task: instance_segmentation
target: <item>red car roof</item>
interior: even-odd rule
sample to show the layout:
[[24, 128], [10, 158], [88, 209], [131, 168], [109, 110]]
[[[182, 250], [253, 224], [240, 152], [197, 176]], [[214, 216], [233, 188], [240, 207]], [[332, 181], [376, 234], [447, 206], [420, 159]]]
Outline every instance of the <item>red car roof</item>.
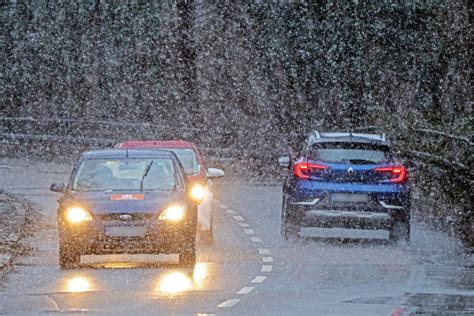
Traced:
[[122, 142], [117, 145], [118, 148], [130, 149], [145, 148], [187, 148], [196, 149], [195, 145], [191, 142], [180, 140], [150, 140], [146, 141], [126, 141]]

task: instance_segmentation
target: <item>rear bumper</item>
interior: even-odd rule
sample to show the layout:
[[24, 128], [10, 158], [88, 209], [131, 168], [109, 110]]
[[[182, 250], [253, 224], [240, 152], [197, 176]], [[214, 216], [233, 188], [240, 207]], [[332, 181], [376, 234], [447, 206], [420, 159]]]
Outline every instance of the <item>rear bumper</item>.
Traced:
[[370, 229], [389, 229], [393, 226], [395, 222], [409, 222], [410, 218], [410, 212], [408, 203], [389, 204], [389, 202], [383, 200], [371, 199], [367, 202], [361, 203], [344, 203], [332, 202], [324, 196], [302, 200], [288, 199], [286, 211], [292, 222], [303, 227], [332, 227], [347, 228]]
[[373, 229], [389, 229], [393, 224], [394, 218], [389, 213], [369, 212], [352, 211], [330, 210], [310, 210], [304, 212], [301, 222], [301, 226], [306, 227], [339, 227], [350, 228]]

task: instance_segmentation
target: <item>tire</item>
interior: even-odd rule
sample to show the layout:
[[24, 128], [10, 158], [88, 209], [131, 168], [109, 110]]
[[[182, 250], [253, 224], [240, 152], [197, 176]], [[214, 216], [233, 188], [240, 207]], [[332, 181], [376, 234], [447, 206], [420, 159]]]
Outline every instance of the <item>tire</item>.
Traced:
[[196, 257], [194, 245], [192, 248], [188, 248], [183, 251], [179, 253], [179, 263], [181, 266], [188, 267], [194, 266], [196, 262]]
[[300, 226], [297, 222], [296, 224], [294, 220], [289, 216], [289, 212], [288, 206], [286, 202], [286, 198], [284, 196], [283, 201], [282, 209], [281, 224], [281, 233], [285, 240], [287, 241], [291, 239], [294, 239], [299, 238]]
[[282, 235], [286, 241], [299, 238], [300, 227], [298, 227], [298, 226], [288, 222], [289, 223], [283, 223], [282, 226]]
[[191, 224], [189, 227], [188, 234], [185, 239], [180, 249], [179, 254], [179, 265], [186, 267], [191, 267], [195, 265], [196, 259], [195, 245], [196, 243], [197, 219], [197, 209], [196, 211], [196, 216], [191, 220]]
[[211, 212], [210, 229], [208, 230], [200, 230], [199, 233], [199, 242], [203, 245], [212, 245], [213, 243], [213, 206], [211, 206]]
[[199, 240], [201, 244], [206, 245], [212, 245], [213, 243], [213, 231], [212, 220], [211, 222], [211, 226], [210, 230], [201, 230], [199, 233]]
[[79, 266], [80, 262], [80, 252], [76, 250], [65, 242], [60, 240], [59, 245], [59, 265], [61, 269], [65, 269], [76, 268]]
[[396, 243], [400, 241], [404, 241], [408, 243], [410, 240], [410, 226], [409, 222], [404, 222], [396, 221], [392, 226], [389, 231], [389, 239], [392, 243]]

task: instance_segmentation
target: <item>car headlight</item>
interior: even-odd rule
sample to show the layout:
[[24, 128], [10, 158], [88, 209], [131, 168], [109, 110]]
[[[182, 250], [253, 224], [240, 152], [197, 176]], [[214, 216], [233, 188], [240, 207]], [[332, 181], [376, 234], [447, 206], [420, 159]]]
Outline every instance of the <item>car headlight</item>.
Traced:
[[191, 196], [195, 201], [200, 202], [204, 199], [206, 193], [206, 189], [202, 186], [198, 184], [196, 186], [195, 184], [191, 190]]
[[167, 208], [160, 214], [159, 218], [160, 220], [179, 221], [183, 219], [185, 214], [185, 207], [183, 206], [172, 206]]
[[68, 221], [75, 224], [88, 221], [92, 221], [92, 217], [89, 212], [88, 212], [82, 208], [78, 207], [75, 207], [68, 209], [66, 216]]

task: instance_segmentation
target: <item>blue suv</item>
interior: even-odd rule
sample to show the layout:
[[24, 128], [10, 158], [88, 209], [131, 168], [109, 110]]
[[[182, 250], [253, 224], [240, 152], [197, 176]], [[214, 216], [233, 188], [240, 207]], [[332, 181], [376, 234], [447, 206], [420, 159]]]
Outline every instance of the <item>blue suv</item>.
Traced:
[[336, 133], [321, 133], [314, 131], [309, 136], [297, 158], [293, 160], [288, 157], [281, 157], [278, 164], [289, 168], [289, 173], [283, 187], [282, 226], [282, 234], [286, 239], [298, 236], [301, 227], [345, 228], [366, 229], [388, 229], [390, 241], [409, 240], [410, 232], [410, 191], [407, 170], [396, 156], [384, 134]]

